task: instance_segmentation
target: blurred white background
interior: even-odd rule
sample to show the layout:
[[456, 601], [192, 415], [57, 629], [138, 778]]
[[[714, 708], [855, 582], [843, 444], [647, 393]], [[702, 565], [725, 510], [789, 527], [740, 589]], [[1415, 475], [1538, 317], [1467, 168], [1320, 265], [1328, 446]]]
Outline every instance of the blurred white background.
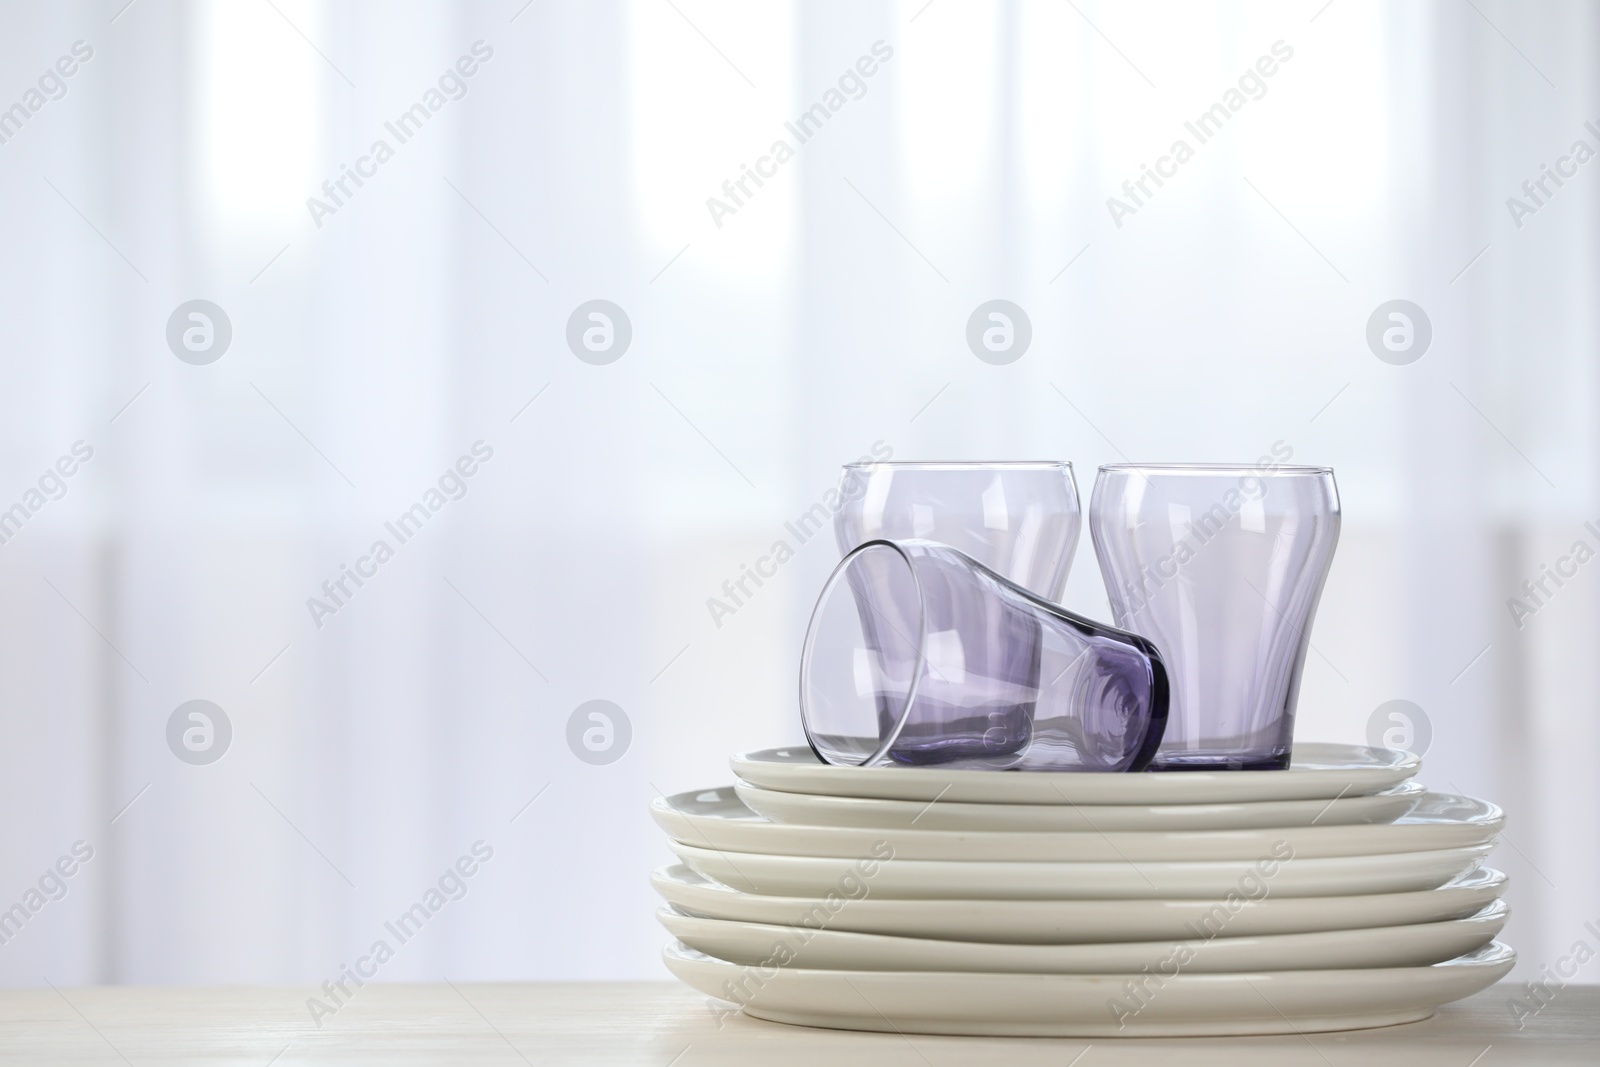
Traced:
[[[1600, 521], [1595, 232], [1600, 165], [1559, 164], [1579, 139], [1600, 150], [1600, 10], [1582, 3], [1057, 3], [380, 2], [109, 0], [0, 10], [1, 107], [0, 208], [0, 509], [23, 505], [1, 548], [0, 910], [20, 901], [81, 840], [94, 854], [0, 949], [0, 982], [321, 982], [352, 962], [478, 840], [494, 855], [383, 972], [384, 979], [664, 978], [647, 872], [671, 858], [646, 812], [653, 795], [727, 782], [730, 752], [799, 739], [793, 687], [804, 617], [837, 552], [819, 537], [719, 626], [706, 605], [877, 441], [901, 458], [1071, 458], [1086, 500], [1096, 464], [1126, 459], [1252, 461], [1284, 441], [1296, 460], [1336, 467], [1345, 524], [1306, 670], [1297, 737], [1365, 743], [1380, 704], [1413, 701], [1431, 733], [1422, 780], [1502, 803], [1510, 820], [1494, 865], [1509, 872], [1520, 980], [1535, 977], [1600, 920], [1600, 564], [1583, 566], [1517, 626], [1506, 603]], [[318, 626], [306, 602], [359, 558], [479, 440], [493, 452], [453, 499]], [[1032, 344], [1009, 366], [980, 362], [964, 340], [968, 316], [996, 297], [1026, 309]], [[168, 749], [168, 717], [196, 698], [224, 708], [233, 737], [219, 762], [190, 766]], [[1395, 298], [1424, 308], [1433, 336], [1420, 360], [1392, 366], [1367, 346], [1368, 317]], [[580, 361], [565, 341], [569, 315], [594, 298], [623, 308], [633, 339], [614, 363]], [[233, 337], [214, 363], [180, 361], [166, 339], [174, 309], [201, 298], [224, 309]], [[596, 698], [616, 703], [632, 725], [619, 759], [591, 766], [568, 748], [568, 718]], [[877, 46], [892, 52], [804, 145], [785, 129]], [[1187, 129], [1280, 42], [1292, 53], [1203, 145]], [[1106, 203], [1182, 137], [1195, 154], [1117, 226]], [[720, 220], [706, 206], [782, 137], [796, 154]], [[1082, 538], [1066, 603], [1109, 617], [1089, 538]], [[59, 483], [44, 473], [81, 440], [93, 455]], [[403, 142], [385, 127], [420, 102], [428, 117]], [[1543, 164], [1577, 173], [1527, 199]], [[350, 167], [369, 173], [333, 201], [322, 189]]]

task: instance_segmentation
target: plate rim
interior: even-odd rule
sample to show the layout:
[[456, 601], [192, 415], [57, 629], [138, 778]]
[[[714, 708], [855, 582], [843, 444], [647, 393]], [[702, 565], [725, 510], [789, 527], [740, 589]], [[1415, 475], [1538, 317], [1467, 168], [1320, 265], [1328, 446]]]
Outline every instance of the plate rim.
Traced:
[[[851, 903], [851, 918], [830, 920], [830, 928], [895, 936], [925, 936], [931, 931], [967, 931], [954, 939], [1016, 944], [1077, 943], [1094, 940], [1097, 935], [1040, 940], [1035, 932], [1043, 925], [1061, 930], [1102, 929], [1113, 923], [1131, 939], [1157, 925], [1172, 929], [1216, 903], [1211, 899], [1178, 898], [1139, 898], [991, 900], [954, 896], [940, 900], [874, 897], [869, 895]], [[1462, 872], [1438, 887], [1343, 896], [1264, 897], [1227, 936], [1361, 928], [1370, 925], [1370, 913], [1424, 915], [1411, 923], [1462, 917], [1462, 907], [1475, 902], [1476, 909], [1503, 897], [1512, 879], [1504, 872], [1484, 865]], [[677, 906], [674, 897], [686, 901], [681, 907], [700, 917], [789, 926], [815, 909], [816, 899], [802, 895], [750, 893], [703, 875], [680, 861], [655, 868], [649, 881], [660, 901]]]
[[[1306, 939], [1314, 936], [1334, 942], [1361, 936], [1395, 936], [1394, 932], [1425, 928], [1466, 928], [1467, 922], [1494, 926], [1493, 932], [1485, 936], [1485, 944], [1498, 938], [1510, 920], [1510, 904], [1502, 897], [1497, 897], [1476, 911], [1460, 917], [1414, 923], [1389, 923], [1379, 926], [1349, 926], [1337, 929], [1306, 929], [1292, 933], [1250, 934], [1234, 937], [1159, 937], [1142, 941], [1086, 941], [1019, 944], [1006, 941], [961, 941], [952, 937], [905, 936], [901, 934], [868, 933], [857, 929], [815, 929], [813, 936], [831, 934], [848, 942], [859, 938], [862, 950], [869, 950], [877, 941], [904, 941], [974, 950], [1043, 949], [1087, 950], [1094, 949], [1145, 949], [1153, 960], [1177, 945], [1216, 941], [1237, 945], [1267, 943], [1262, 950], [1281, 949], [1284, 939]], [[656, 908], [656, 921], [681, 944], [689, 944], [661, 917], [680, 918], [696, 923], [753, 928], [749, 937], [781, 936], [792, 928], [780, 924], [712, 917], [683, 912], [668, 901]], [[1051, 974], [1055, 971], [970, 971], [974, 974]], [[926, 968], [921, 971], [892, 971], [901, 974], [962, 973], [945, 968]], [[849, 968], [787, 968], [783, 969], [809, 969], [854, 974]], [[1189, 971], [1185, 974], [1238, 974], [1238, 971]], [[1107, 971], [1060, 971], [1064, 974], [1103, 974]], [[1295, 968], [1300, 969], [1382, 969], [1378, 968]], [[736, 966], [751, 966], [732, 960], [723, 960]], [[707, 958], [723, 959], [707, 951]], [[1398, 966], [1436, 966], [1432, 965], [1393, 965]]]
[[[1071, 792], [1110, 790], [1114, 794], [1132, 794], [1140, 804], [1144, 794], [1192, 796], [1208, 789], [1223, 789], [1225, 800], [1241, 800], [1235, 793], [1244, 782], [1258, 783], [1245, 790], [1262, 789], [1260, 800], [1297, 798], [1293, 796], [1275, 796], [1271, 783], [1293, 782], [1300, 788], [1320, 781], [1325, 789], [1331, 782], [1360, 783], [1343, 791], [1380, 782], [1383, 789], [1415, 776], [1422, 764], [1421, 756], [1407, 751], [1331, 742], [1300, 742], [1299, 751], [1323, 749], [1384, 755], [1380, 761], [1348, 767], [1298, 766], [1293, 763], [1282, 771], [1192, 771], [1165, 773], [1024, 772], [930, 767], [847, 767], [769, 758], [774, 753], [810, 751], [802, 745], [783, 745], [740, 751], [728, 758], [735, 777], [776, 791], [864, 797], [870, 799], [922, 799], [926, 797], [885, 795], [882, 790], [909, 791], [950, 786], [952, 773], [964, 784], [961, 800], [970, 803], [1075, 803], [1059, 785], [1053, 790], [1060, 798], [1044, 797], [1036, 801], [1017, 801], [1014, 795], [1039, 788], [1021, 783], [1032, 781], [1092, 783], [1092, 789]], [[758, 781], [741, 772], [742, 766], [757, 774], [770, 774], [827, 783], [829, 789], [803, 788], [786, 789]], [[968, 798], [968, 794], [984, 793], [996, 799]], [[844, 789], [873, 789], [871, 793], [848, 793]]]
[[[752, 970], [697, 952], [673, 938], [662, 947], [660, 960], [678, 980], [734, 1011], [779, 1022], [851, 1030], [985, 1036], [1124, 1037], [1180, 1037], [1299, 1033], [1356, 1029], [1428, 1018], [1441, 1006], [1479, 993], [1504, 977], [1517, 964], [1516, 950], [1497, 939], [1461, 957], [1422, 967], [1367, 968], [1180, 974], [1164, 979], [1194, 999], [1123, 1027], [1124, 1020], [1091, 1021], [1087, 1016], [1051, 1017], [1036, 1006], [1044, 996], [1058, 1004], [1092, 992], [1097, 998], [1119, 989], [1128, 975], [1089, 974], [1077, 975], [929, 971], [911, 972], [776, 968], [761, 984], [781, 984], [795, 990], [790, 1005], [735, 1002], [726, 998], [733, 985], [724, 981], [721, 996], [704, 988], [723, 976]], [[1018, 979], [1028, 979], [1027, 1009], [985, 1021], [978, 1009], [955, 1013], [939, 1006], [953, 999], [949, 987], [936, 991], [932, 983], [953, 979], [996, 988], [983, 990], [985, 1002], [1018, 988]], [[1209, 999], [1230, 997], [1248, 985], [1259, 999], [1262, 985], [1289, 993], [1299, 1001], [1287, 1014], [1268, 1000], [1276, 1019], [1255, 1007], [1220, 1011]], [[1327, 1002], [1377, 982], [1407, 989], [1409, 1007], [1384, 1010], [1365, 998], [1358, 1004], [1329, 1009]], [[896, 997], [903, 1001], [920, 993], [934, 1008], [892, 1008], [899, 1021], [887, 1017], [855, 984], [883, 987], [898, 982]], [[877, 1014], [885, 1026], [864, 1012], [849, 1013], [829, 1004], [813, 1009], [802, 1003], [809, 995], [816, 1002], [836, 999], [839, 983], [848, 984]], [[1323, 1001], [1323, 1011], [1305, 1011], [1300, 1005], [1314, 996]], [[704, 982], [691, 982], [684, 972], [694, 973]], [[1156, 997], [1150, 1005], [1172, 1002]]]
[[[1167, 904], [1189, 905], [1215, 902], [1207, 898], [1122, 898], [1107, 900], [1068, 898], [1052, 901], [1020, 901], [985, 898], [880, 898], [876, 902], [932, 904], [971, 905], [985, 907], [997, 904], [1032, 903], [1075, 905], [1100, 903], [1150, 905]], [[740, 897], [756, 897], [767, 900], [786, 900], [809, 905], [816, 903], [811, 898], [772, 894], [752, 894], [703, 875], [680, 860], [658, 866], [651, 871], [652, 884], [657, 879], [692, 888], [733, 894]], [[1359, 897], [1382, 896], [1408, 896], [1432, 894], [1447, 889], [1476, 889], [1482, 886], [1453, 884], [1461, 880], [1482, 878], [1502, 891], [1510, 885], [1510, 874], [1493, 867], [1480, 865], [1453, 877], [1450, 881], [1429, 889], [1338, 896], [1275, 898], [1300, 902], [1324, 900], [1349, 900]], [[704, 884], [685, 883], [674, 877], [672, 871], [681, 868]], [[869, 896], [858, 903], [874, 900]], [[1275, 899], [1269, 896], [1263, 902]]]
[[[1137, 862], [1057, 860], [1031, 861], [999, 860], [919, 860], [894, 857], [893, 862], [904, 865], [915, 864], [936, 864], [967, 868], [1002, 866], [1009, 868], [1080, 867], [1116, 868], [1172, 866], [1184, 868], [1206, 867], [1233, 868], [1251, 863], [1247, 857], [1212, 860], [1141, 860]], [[1303, 864], [1337, 864], [1360, 860], [1382, 861], [1426, 855], [1456, 853], [1485, 855], [1497, 846], [1496, 841], [1483, 844], [1401, 852], [1335, 856], [1296, 857]], [[845, 857], [739, 851], [698, 845], [669, 838], [668, 844], [671, 849], [686, 848], [701, 853], [723, 856], [748, 857], [785, 862], [806, 861], [834, 864], [849, 863], [851, 857]]]
[[[1437, 968], [1470, 967], [1494, 967], [1517, 958], [1516, 949], [1496, 937], [1480, 948], [1439, 963], [1412, 967], [1366, 968], [1327, 968], [1298, 971], [1267, 970], [1242, 972], [1180, 973], [1166, 978], [1167, 982], [1214, 985], [1276, 981], [1292, 975], [1297, 982], [1337, 975], [1341, 978], [1369, 977], [1378, 972], [1432, 972]], [[1036, 974], [1025, 972], [909, 971], [866, 970], [853, 971], [825, 968], [786, 968], [775, 968], [779, 974], [846, 979], [868, 975], [874, 978], [925, 982], [937, 979], [1036, 979], [1078, 981], [1096, 980], [1119, 982], [1130, 977], [1124, 973], [1101, 972], [1080, 974]], [[707, 961], [735, 968], [742, 966], [700, 952], [674, 938], [663, 947], [663, 956], [681, 948], [676, 957], [693, 962]], [[1481, 955], [1491, 958], [1474, 959]]]
[[[1040, 809], [1057, 809], [1065, 807], [1099, 809], [1139, 809], [1148, 808], [1182, 810], [1299, 804], [1311, 805], [1328, 798], [1271, 798], [1255, 800], [1238, 799], [1191, 803], [1155, 803], [1135, 802], [1120, 804], [1047, 804], [1020, 802], [940, 801], [944, 803], [972, 808], [1006, 809], [1011, 808]], [[842, 806], [865, 805], [914, 805], [927, 803], [922, 801], [884, 797], [802, 792], [778, 789], [745, 780], [736, 776], [732, 786], [738, 793], [749, 792], [796, 798], [800, 801]], [[1413, 795], [1435, 792], [1413, 776], [1373, 793], [1349, 795], [1338, 799], [1342, 801], [1401, 799]]]
[[[710, 845], [709, 833], [697, 831], [708, 845], [683, 840], [682, 831], [667, 824], [682, 819], [691, 827], [707, 822], [784, 843], [784, 847], [802, 848], [807, 846], [785, 844], [812, 836], [854, 842], [877, 836], [889, 840], [901, 860], [900, 850], [957, 849], [963, 841], [1000, 841], [1015, 848], [1019, 856], [1036, 847], [1096, 847], [1095, 842], [1131, 863], [1199, 861], [1149, 858], [1144, 849], [1203, 852], [1220, 849], [1223, 859], [1250, 858], [1289, 841], [1293, 858], [1328, 858], [1442, 850], [1495, 842], [1505, 826], [1505, 811], [1486, 799], [1427, 790], [1417, 805], [1431, 797], [1477, 805], [1483, 812], [1470, 819], [1407, 823], [1414, 813], [1388, 823], [1184, 830], [937, 830], [895, 827], [865, 827], [773, 822], [746, 807], [735, 786], [720, 786], [653, 797], [649, 807], [654, 821], [674, 840], [700, 848]], [[682, 799], [721, 793], [755, 817], [685, 810]], [[1466, 844], [1418, 846], [1415, 839], [1448, 833], [1487, 838]], [[767, 848], [711, 846], [725, 852], [841, 858], [810, 852], [772, 852]], [[1107, 860], [968, 860], [954, 857], [921, 862], [1114, 862]], [[1362, 839], [1394, 838], [1392, 845], [1379, 852], [1367, 851], [1379, 846]], [[1326, 848], [1355, 848], [1363, 851], [1324, 853]], [[1353, 844], [1337, 845], [1348, 838]]]

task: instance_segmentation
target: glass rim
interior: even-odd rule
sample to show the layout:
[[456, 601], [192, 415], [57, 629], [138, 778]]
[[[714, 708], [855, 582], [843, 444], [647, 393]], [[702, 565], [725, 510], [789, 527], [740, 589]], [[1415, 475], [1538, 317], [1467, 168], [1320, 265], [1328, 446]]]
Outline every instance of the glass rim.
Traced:
[[1331, 466], [1295, 464], [1276, 464], [1262, 465], [1243, 463], [1118, 463], [1101, 465], [1098, 469], [1102, 473], [1202, 474], [1248, 474], [1256, 477], [1330, 475], [1335, 472]]
[[[919, 663], [927, 661], [927, 602], [920, 576], [907, 551], [899, 544], [887, 538], [876, 538], [858, 545], [844, 556], [829, 575], [808, 622], [802, 649], [799, 677], [799, 697], [802, 728], [808, 743], [821, 759], [821, 754], [811, 730], [807, 681], [815, 652], [814, 637], [830, 595], [858, 558], [867, 552], [887, 548], [895, 554], [911, 576], [918, 603], [918, 628], [916, 647]], [[895, 744], [908, 721], [922, 677], [920, 668], [913, 676], [900, 706], [894, 727], [874, 751], [855, 764], [832, 764], [838, 766], [870, 767], [877, 764]]]
[[1000, 469], [1035, 470], [1072, 470], [1071, 461], [1050, 460], [944, 461], [901, 461], [895, 460], [875, 461], [859, 461], [842, 464], [844, 470], [862, 470], [876, 468], [971, 470]]

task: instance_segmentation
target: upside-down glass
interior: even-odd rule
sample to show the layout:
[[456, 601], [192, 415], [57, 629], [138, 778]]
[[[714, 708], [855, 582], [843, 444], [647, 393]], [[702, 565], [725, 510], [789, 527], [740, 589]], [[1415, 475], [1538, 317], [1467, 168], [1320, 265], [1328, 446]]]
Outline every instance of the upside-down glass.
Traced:
[[925, 539], [952, 546], [1009, 580], [1046, 599], [1059, 602], [1079, 538], [1082, 514], [1071, 463], [1054, 461], [1014, 462], [866, 462], [845, 465], [838, 490], [842, 505], [833, 522], [841, 555], [872, 539]]
[[800, 708], [809, 742], [822, 760], [836, 764], [957, 765], [1001, 769], [1123, 771], [1144, 769], [1161, 738], [1168, 702], [1166, 674], [1155, 646], [1144, 638], [1092, 622], [1030, 593], [949, 546], [921, 540], [877, 540], [855, 547], [831, 574], [810, 620], [800, 666]]
[[1321, 466], [1121, 465], [1101, 466], [1091, 501], [1089, 526], [1117, 625], [1151, 638], [1165, 658], [1172, 689], [1169, 721], [1152, 769], [1282, 769], [1289, 764], [1295, 710], [1311, 624], [1338, 538], [1341, 511], [1332, 470]]

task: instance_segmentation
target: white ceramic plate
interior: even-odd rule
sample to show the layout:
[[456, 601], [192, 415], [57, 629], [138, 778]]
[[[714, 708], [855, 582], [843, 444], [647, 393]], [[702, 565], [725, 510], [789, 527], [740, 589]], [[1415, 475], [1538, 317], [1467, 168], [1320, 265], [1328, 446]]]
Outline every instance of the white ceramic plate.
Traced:
[[822, 826], [967, 831], [1074, 831], [1223, 830], [1286, 826], [1375, 824], [1392, 822], [1408, 814], [1426, 790], [1419, 782], [1409, 781], [1371, 796], [1345, 796], [1332, 800], [1323, 799], [1202, 804], [1120, 805], [1012, 804], [954, 802], [943, 799], [931, 805], [926, 802], [806, 794], [764, 789], [740, 781], [735, 786], [738, 796], [749, 808], [772, 822]]
[[1242, 860], [1199, 862], [1040, 862], [922, 861], [896, 859], [883, 852], [848, 858], [773, 855], [703, 849], [675, 841], [668, 844], [683, 862], [704, 876], [746, 892], [824, 898], [830, 893], [849, 897], [861, 886], [873, 895], [899, 899], [1079, 900], [1180, 898], [1222, 900], [1233, 894], [1249, 897], [1263, 885], [1272, 896], [1295, 897], [1387, 893], [1432, 889], [1481, 864], [1493, 846], [1370, 856]]
[[807, 926], [880, 935], [1021, 944], [1063, 944], [1183, 938], [1214, 931], [1221, 937], [1244, 937], [1443, 922], [1468, 917], [1501, 897], [1507, 882], [1506, 875], [1486, 867], [1464, 874], [1435, 889], [1402, 893], [1294, 898], [1269, 895], [1219, 913], [1217, 900], [1154, 899], [1070, 900], [900, 900], [871, 895], [830, 900], [745, 893], [709, 879], [680, 864], [657, 869], [650, 879], [657, 892], [678, 910], [703, 917], [782, 926]]
[[1501, 809], [1487, 802], [1445, 794], [1425, 793], [1409, 815], [1391, 824], [1291, 827], [1217, 831], [1000, 832], [810, 826], [769, 822], [746, 807], [732, 786], [659, 798], [651, 804], [651, 814], [672, 839], [696, 846], [736, 852], [847, 858], [881, 854], [885, 842], [896, 859], [966, 861], [1158, 862], [1251, 859], [1271, 856], [1304, 858], [1422, 852], [1492, 843], [1505, 821]]
[[1422, 764], [1418, 755], [1391, 750], [1335, 744], [1296, 743], [1289, 769], [1278, 771], [1165, 772], [1132, 774], [993, 771], [898, 767], [842, 767], [823, 764], [809, 748], [770, 749], [737, 755], [729, 762], [738, 778], [762, 788], [799, 793], [905, 800], [1024, 804], [1208, 804], [1278, 800], [1331, 799], [1343, 796], [1367, 795], [1388, 789], [1413, 776]]
[[1174, 966], [1186, 974], [1281, 970], [1307, 970], [1428, 966], [1472, 952], [1495, 938], [1509, 918], [1509, 906], [1498, 900], [1468, 918], [1426, 924], [1250, 937], [1227, 937], [1225, 924], [1212, 936], [1191, 934], [1185, 939], [1052, 945], [993, 943], [900, 937], [821, 929], [718, 920], [686, 915], [668, 906], [657, 910], [658, 921], [679, 941], [710, 956], [746, 966], [777, 965], [813, 969], [1072, 974], [1155, 972]]
[[996, 974], [949, 972], [850, 971], [744, 967], [712, 958], [674, 942], [662, 952], [667, 968], [687, 984], [715, 998], [736, 1001], [753, 1017], [779, 1022], [853, 1030], [991, 1036], [1152, 1037], [1309, 1033], [1390, 1025], [1428, 1018], [1439, 1006], [1477, 993], [1508, 974], [1516, 954], [1501, 942], [1492, 942], [1472, 954], [1428, 967], [1206, 974], [1179, 973], [1174, 976]]

